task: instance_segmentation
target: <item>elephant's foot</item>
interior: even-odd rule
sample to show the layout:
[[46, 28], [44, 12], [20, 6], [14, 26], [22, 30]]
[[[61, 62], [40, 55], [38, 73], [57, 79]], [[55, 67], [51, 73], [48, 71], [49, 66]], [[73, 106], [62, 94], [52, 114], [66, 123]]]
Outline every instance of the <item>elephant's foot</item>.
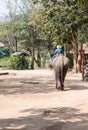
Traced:
[[62, 86], [61, 90], [64, 91], [64, 88]]
[[63, 92], [64, 88], [65, 87], [60, 86], [57, 87], [58, 90], [62, 90]]
[[56, 89], [58, 89], [58, 84], [56, 84]]
[[57, 89], [60, 90], [61, 90], [61, 86], [58, 86]]

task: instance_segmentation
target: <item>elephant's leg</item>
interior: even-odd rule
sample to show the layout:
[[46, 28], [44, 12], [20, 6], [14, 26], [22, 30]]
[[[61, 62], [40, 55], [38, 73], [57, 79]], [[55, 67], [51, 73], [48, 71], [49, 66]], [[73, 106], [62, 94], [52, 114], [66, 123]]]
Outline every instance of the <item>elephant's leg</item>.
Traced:
[[61, 79], [61, 90], [64, 90], [64, 72]]
[[61, 76], [60, 74], [59, 79], [58, 90], [62, 90], [62, 83]]
[[62, 85], [61, 90], [64, 90], [64, 82], [67, 72], [68, 68], [67, 64], [66, 66], [64, 66], [62, 79], [62, 83], [61, 87]]
[[64, 82], [61, 86], [61, 90], [64, 90]]
[[64, 90], [64, 82], [62, 78], [61, 81], [61, 90]]
[[56, 84], [56, 89], [62, 88], [61, 87], [61, 81], [60, 74], [56, 72], [55, 74]]
[[57, 73], [55, 73], [55, 77], [56, 83], [56, 90], [58, 87], [58, 78]]
[[63, 78], [63, 82], [64, 82], [68, 69], [68, 65], [65, 65], [64, 67]]
[[63, 90], [64, 88], [63, 75], [63, 71], [62, 66], [59, 66], [58, 77], [58, 88], [59, 90]]

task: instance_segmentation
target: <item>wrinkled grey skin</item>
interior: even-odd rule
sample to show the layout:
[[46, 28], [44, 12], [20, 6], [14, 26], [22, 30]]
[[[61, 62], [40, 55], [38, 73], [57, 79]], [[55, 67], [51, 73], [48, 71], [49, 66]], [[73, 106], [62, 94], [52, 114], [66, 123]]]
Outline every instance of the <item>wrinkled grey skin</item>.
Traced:
[[69, 59], [62, 54], [59, 54], [52, 62], [51, 60], [49, 65], [51, 69], [52, 68], [53, 68], [55, 72], [56, 85], [56, 89], [63, 90], [64, 90], [64, 82], [67, 72], [69, 63]]

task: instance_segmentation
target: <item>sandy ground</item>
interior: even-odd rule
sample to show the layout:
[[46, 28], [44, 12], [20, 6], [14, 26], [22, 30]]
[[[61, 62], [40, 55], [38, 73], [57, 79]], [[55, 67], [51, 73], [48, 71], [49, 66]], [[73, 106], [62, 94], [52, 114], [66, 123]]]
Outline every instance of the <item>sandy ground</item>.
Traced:
[[81, 80], [82, 78], [81, 74], [77, 74], [70, 72], [67, 75], [65, 82], [65, 91], [57, 91], [55, 88], [54, 72], [52, 70], [42, 69], [40, 70], [28, 70], [22, 71], [0, 70], [0, 73], [6, 72], [10, 73], [6, 75], [0, 75], [0, 130], [88, 130], [88, 82], [84, 82]]

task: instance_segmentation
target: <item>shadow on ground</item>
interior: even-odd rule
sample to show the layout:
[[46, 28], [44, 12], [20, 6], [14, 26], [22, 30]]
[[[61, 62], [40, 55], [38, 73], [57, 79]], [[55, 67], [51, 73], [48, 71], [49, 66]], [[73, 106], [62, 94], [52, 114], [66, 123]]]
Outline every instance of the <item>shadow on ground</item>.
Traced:
[[[13, 95], [17, 94], [32, 93], [47, 93], [57, 91], [55, 88], [55, 80], [51, 78], [45, 77], [33, 76], [35, 77], [29, 78], [14, 78], [4, 79], [0, 79], [0, 94], [15, 94]], [[67, 91], [74, 90], [84, 90], [88, 89], [88, 87], [85, 85], [83, 85], [84, 82], [76, 80], [75, 79], [73, 83], [73, 80], [66, 80], [65, 83], [67, 87], [65, 87], [66, 92]], [[81, 83], [81, 85], [79, 84], [78, 86], [78, 83]]]
[[58, 107], [60, 108], [44, 109], [26, 109], [20, 112], [23, 113], [28, 114], [29, 112], [29, 116], [25, 116], [17, 118], [4, 119], [0, 120], [0, 130], [88, 130], [88, 113], [81, 113], [79, 109], [75, 109], [70, 107], [61, 107], [63, 108]]
[[[66, 80], [66, 86], [69, 88], [66, 90], [88, 90], [87, 82], [82, 81], [78, 80], [80, 81], [74, 80], [75, 81], [71, 80]], [[86, 84], [85, 85], [85, 83], [86, 83]]]
[[4, 95], [9, 94], [17, 94], [32, 93], [47, 93], [53, 91], [55, 91], [55, 81], [50, 79], [50, 80], [44, 77], [35, 77], [31, 78], [27, 78], [25, 79], [23, 78], [24, 79], [21, 78], [17, 79], [13, 78], [0, 80], [1, 84], [0, 85], [0, 94], [6, 94]]

